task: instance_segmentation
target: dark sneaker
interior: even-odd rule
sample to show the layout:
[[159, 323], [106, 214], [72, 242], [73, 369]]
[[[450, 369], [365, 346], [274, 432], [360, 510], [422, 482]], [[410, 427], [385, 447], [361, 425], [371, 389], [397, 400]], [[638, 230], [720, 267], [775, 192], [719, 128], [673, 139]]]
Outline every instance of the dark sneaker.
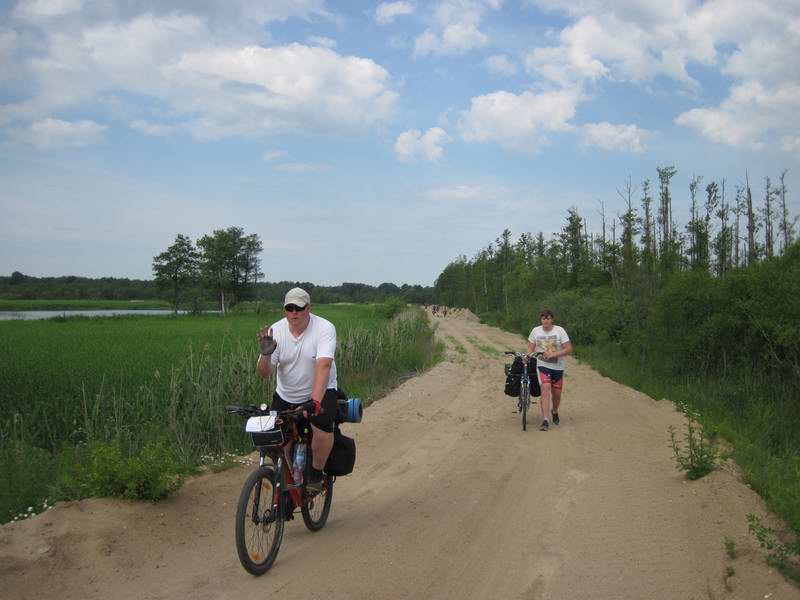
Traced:
[[309, 476], [306, 482], [305, 486], [307, 491], [313, 493], [318, 493], [322, 491], [323, 485], [323, 475], [321, 471], [318, 471], [312, 468], [310, 471]]
[[549, 427], [549, 424], [547, 419], [545, 419], [540, 426], [539, 430], [540, 429], [542, 431], [548, 431]]
[[560, 419], [558, 413], [553, 413], [552, 416], [554, 425], [559, 425], [560, 423]]

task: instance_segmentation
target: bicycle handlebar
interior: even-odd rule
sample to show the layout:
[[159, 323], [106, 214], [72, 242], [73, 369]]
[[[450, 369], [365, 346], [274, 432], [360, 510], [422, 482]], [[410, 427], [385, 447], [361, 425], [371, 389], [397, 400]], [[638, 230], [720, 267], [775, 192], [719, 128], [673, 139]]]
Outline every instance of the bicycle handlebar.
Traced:
[[[229, 414], [237, 414], [243, 416], [259, 416], [270, 415], [270, 408], [263, 409], [259, 406], [250, 404], [252, 405], [229, 405], [225, 406], [225, 411]], [[314, 411], [314, 406], [313, 401], [309, 400], [301, 404], [294, 408], [276, 412], [278, 417], [282, 417], [299, 414], [305, 411]]]
[[529, 355], [525, 353], [516, 351], [504, 351], [504, 354], [522, 358], [530, 358], [528, 357], [538, 358], [543, 355], [543, 352], [534, 352]]

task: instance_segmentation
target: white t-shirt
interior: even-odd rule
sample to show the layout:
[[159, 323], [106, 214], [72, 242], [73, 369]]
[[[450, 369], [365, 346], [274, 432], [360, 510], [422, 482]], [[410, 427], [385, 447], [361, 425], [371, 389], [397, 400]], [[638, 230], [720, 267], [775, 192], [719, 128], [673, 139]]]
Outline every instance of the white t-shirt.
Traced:
[[[336, 346], [336, 330], [332, 323], [311, 313], [308, 326], [298, 338], [289, 331], [288, 319], [284, 318], [272, 325], [273, 336], [278, 346], [271, 356], [271, 364], [277, 367], [277, 381], [276, 390], [279, 396], [287, 402], [297, 404], [307, 401], [311, 395], [314, 381], [316, 362], [318, 358], [334, 358]], [[337, 388], [337, 374], [335, 361], [331, 368], [326, 388]]]
[[[561, 326], [553, 325], [549, 331], [545, 331], [542, 326], [538, 326], [534, 327], [528, 339], [529, 342], [535, 345], [534, 352], [559, 352], [563, 349], [563, 345], [570, 341], [566, 332]], [[537, 359], [538, 365], [544, 367], [555, 370], [565, 370], [565, 365], [564, 356], [548, 361], [541, 357]]]

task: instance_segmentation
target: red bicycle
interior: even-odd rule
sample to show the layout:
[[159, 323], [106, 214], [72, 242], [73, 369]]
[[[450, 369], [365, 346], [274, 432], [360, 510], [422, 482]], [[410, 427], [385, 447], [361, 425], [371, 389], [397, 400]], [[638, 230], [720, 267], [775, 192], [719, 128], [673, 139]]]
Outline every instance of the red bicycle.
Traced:
[[[328, 518], [332, 501], [335, 476], [325, 473], [321, 492], [308, 492], [305, 485], [311, 463], [311, 446], [312, 432], [303, 413], [312, 409], [309, 402], [297, 408], [279, 412], [269, 411], [267, 405], [226, 406], [227, 413], [249, 417], [246, 428], [259, 452], [259, 466], [247, 477], [238, 500], [235, 528], [236, 547], [240, 561], [245, 570], [254, 575], [262, 575], [270, 569], [276, 559], [281, 545], [285, 522], [294, 518], [294, 514], [299, 508], [306, 528], [314, 532], [323, 528]], [[294, 453], [304, 443], [308, 453], [302, 482], [296, 483], [291, 466], [295, 459]], [[292, 461], [287, 460], [283, 448], [292, 443]]]

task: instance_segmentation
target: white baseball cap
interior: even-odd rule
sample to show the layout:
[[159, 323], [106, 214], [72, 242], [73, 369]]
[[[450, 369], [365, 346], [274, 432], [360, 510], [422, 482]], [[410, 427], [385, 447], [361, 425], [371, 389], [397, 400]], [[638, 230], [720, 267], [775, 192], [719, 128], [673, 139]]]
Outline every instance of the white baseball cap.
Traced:
[[309, 294], [301, 288], [297, 287], [288, 291], [285, 297], [284, 306], [292, 304], [302, 308], [311, 303]]

